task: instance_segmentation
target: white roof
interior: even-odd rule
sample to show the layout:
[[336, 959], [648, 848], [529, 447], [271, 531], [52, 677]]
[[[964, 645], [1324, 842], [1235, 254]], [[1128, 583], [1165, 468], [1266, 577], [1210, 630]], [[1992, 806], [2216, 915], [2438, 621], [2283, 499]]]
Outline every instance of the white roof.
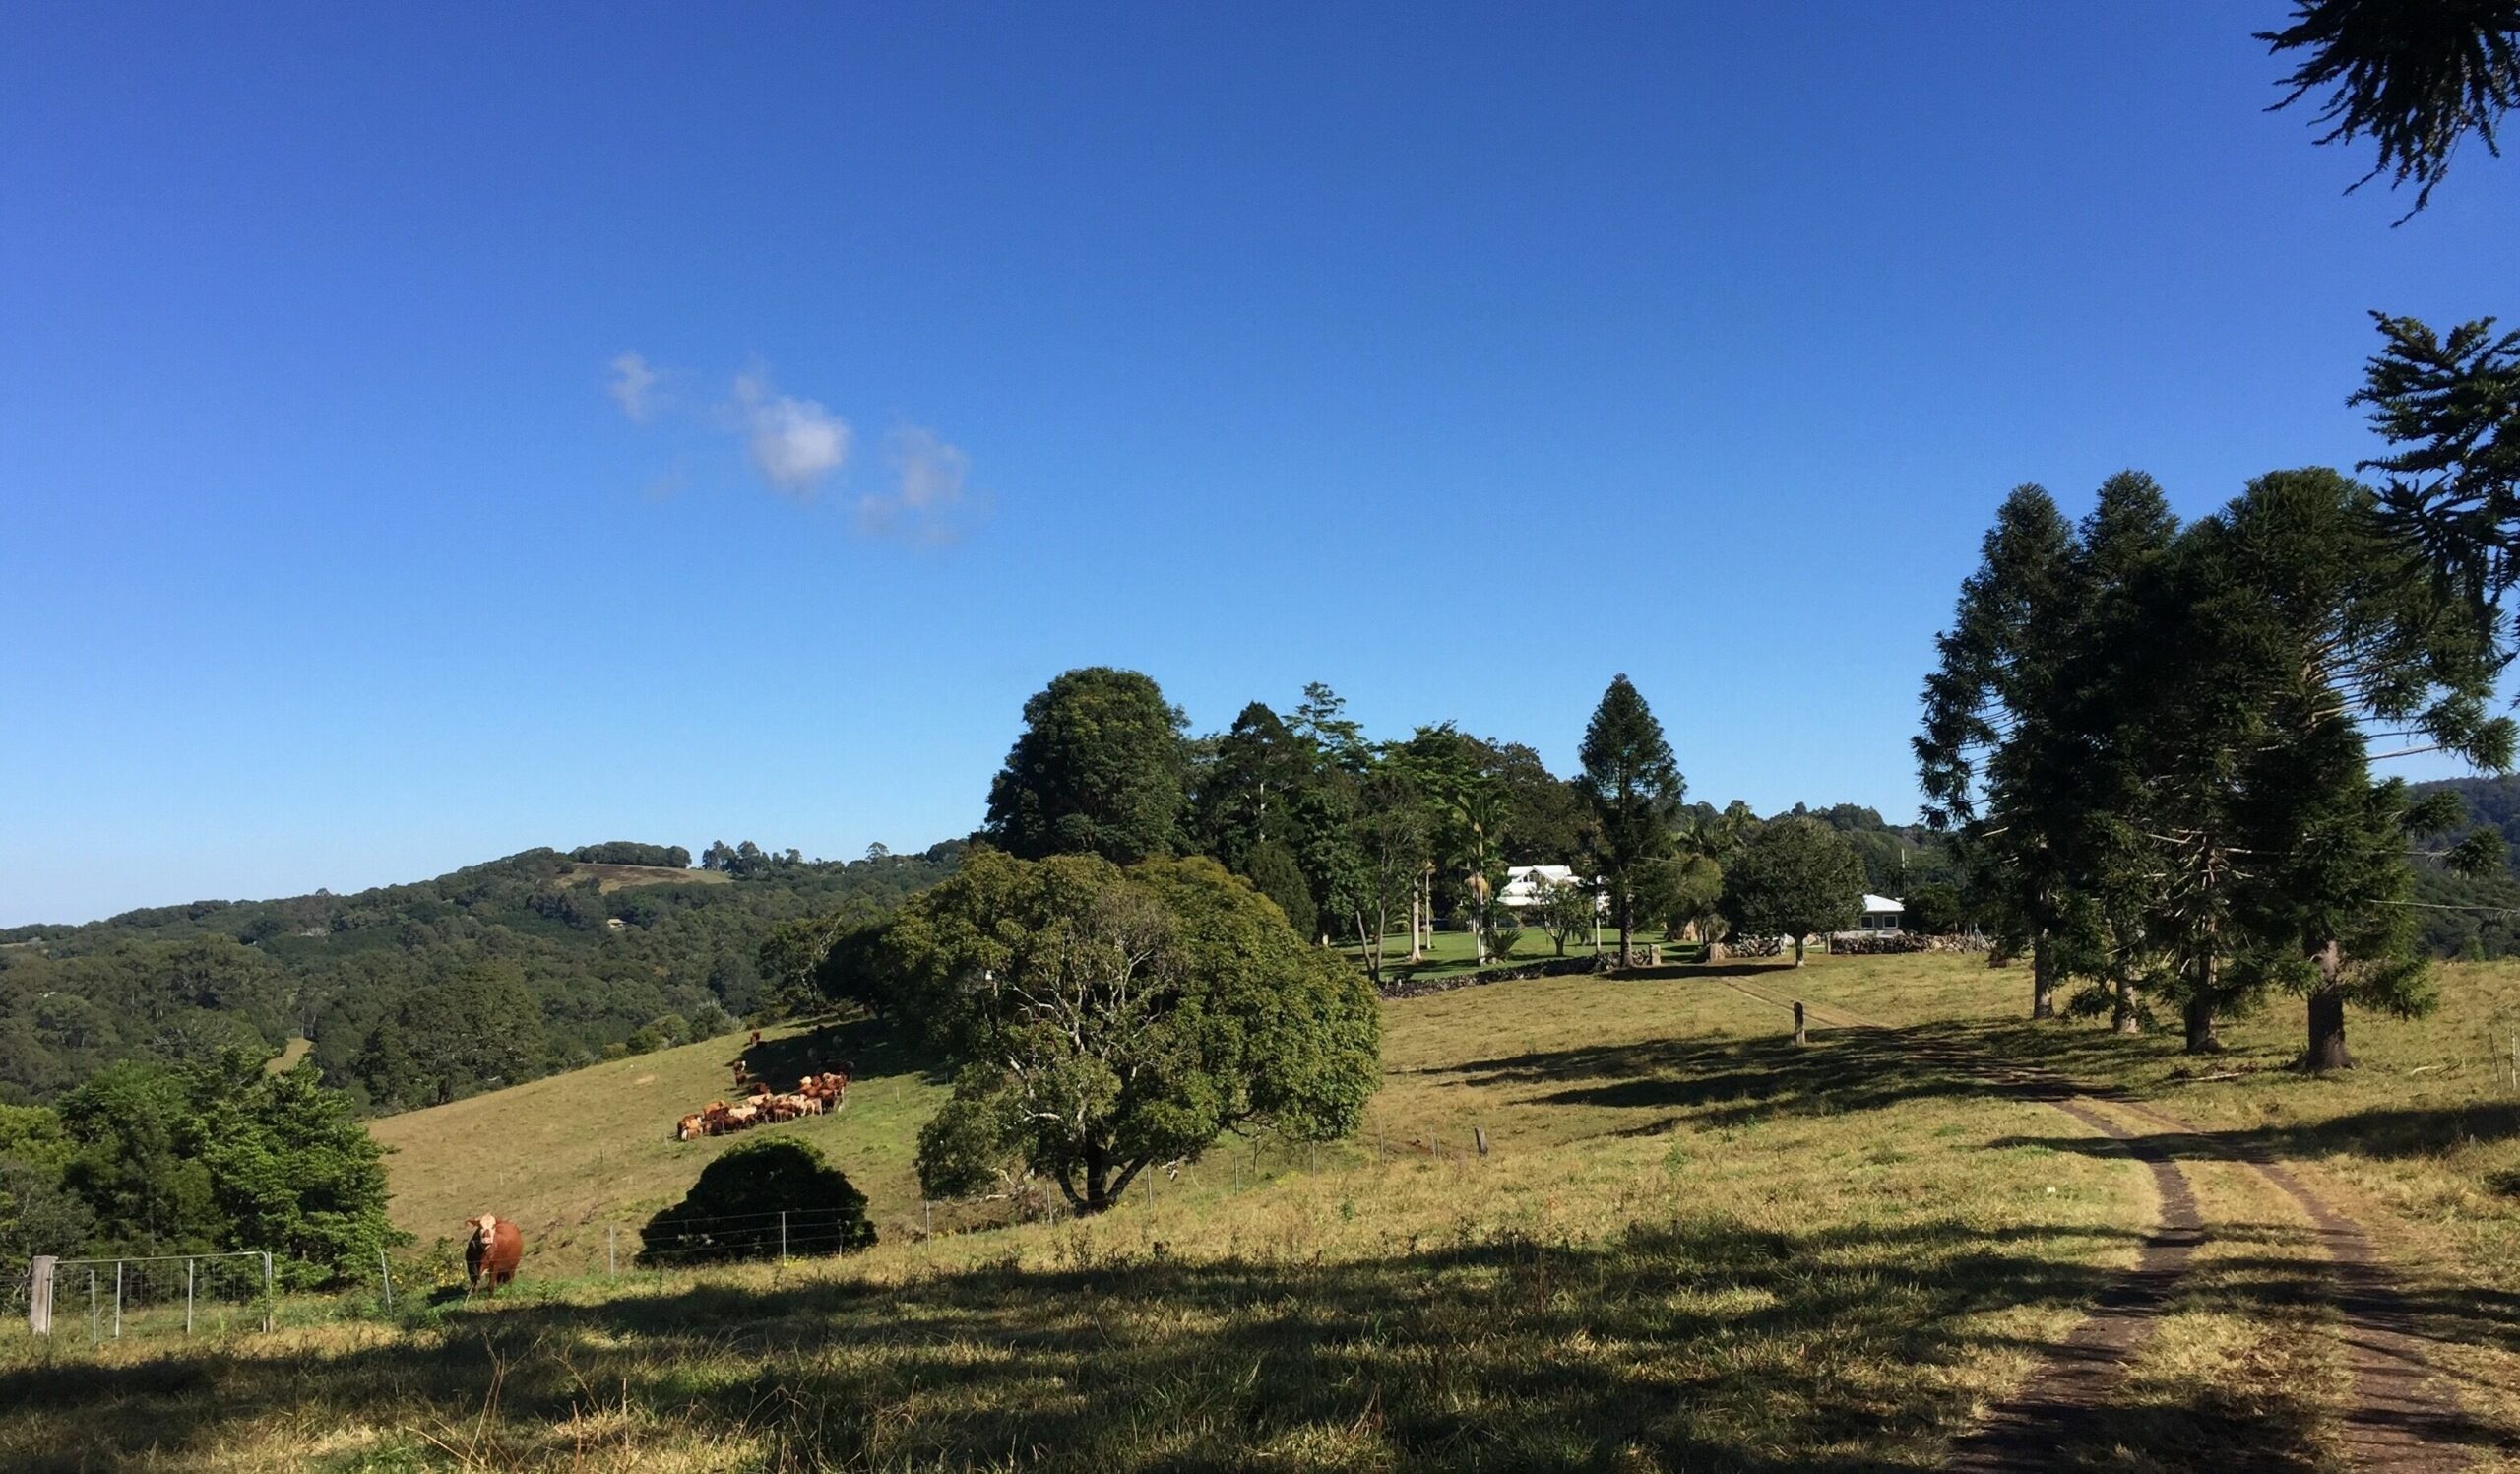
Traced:
[[1501, 904], [1510, 907], [1522, 907], [1538, 903], [1540, 887], [1544, 883], [1569, 884], [1580, 880], [1572, 866], [1562, 865], [1508, 866], [1506, 883], [1498, 898]]
[[1888, 913], [1904, 913], [1904, 907], [1901, 901], [1866, 892], [1862, 898], [1862, 911], [1867, 914]]

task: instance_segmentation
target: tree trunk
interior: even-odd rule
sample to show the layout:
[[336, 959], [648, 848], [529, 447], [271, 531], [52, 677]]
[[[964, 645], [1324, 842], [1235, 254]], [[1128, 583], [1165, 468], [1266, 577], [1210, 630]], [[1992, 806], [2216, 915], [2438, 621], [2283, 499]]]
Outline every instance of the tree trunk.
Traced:
[[2032, 1016], [2034, 1020], [2052, 1019], [2055, 1013], [2052, 944], [2048, 932], [2043, 929], [2033, 939], [2033, 963], [2034, 996]]
[[1805, 937], [1797, 932], [1794, 937], [1795, 965], [1798, 969], [1804, 965]]
[[2209, 949], [2199, 958], [2196, 977], [2192, 980], [2190, 996], [2183, 1009], [2186, 1054], [2221, 1054], [2226, 1049], [2218, 1034], [2212, 1000], [2216, 982], [2215, 958]]
[[2218, 1036], [2213, 1006], [2202, 997], [2193, 997], [2184, 1005], [2185, 1051], [2190, 1054], [2220, 1054], [2226, 1048]]
[[2112, 1013], [2112, 1030], [2119, 1035], [2136, 1035], [2141, 1033], [2140, 1016], [2135, 1005], [2133, 981], [2121, 971], [2114, 981], [2114, 995]]
[[1619, 940], [1618, 957], [1618, 966], [1624, 968], [1631, 965], [1631, 940], [1633, 910], [1632, 897], [1622, 888], [1618, 931]]
[[2314, 955], [2323, 983], [2307, 999], [2307, 1044], [2303, 1064], [2314, 1074], [2355, 1067], [2347, 1044], [2344, 994], [2340, 986], [2343, 968], [2340, 943], [2330, 938]]
[[1418, 882], [1413, 881], [1410, 902], [1410, 961], [1414, 963], [1423, 960], [1419, 938], [1419, 923], [1420, 911]]

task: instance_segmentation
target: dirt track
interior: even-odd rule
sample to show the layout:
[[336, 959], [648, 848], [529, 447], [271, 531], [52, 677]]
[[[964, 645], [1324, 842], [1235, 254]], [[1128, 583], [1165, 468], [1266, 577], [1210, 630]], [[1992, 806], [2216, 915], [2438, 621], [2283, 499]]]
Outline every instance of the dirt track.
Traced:
[[[2354, 1468], [2400, 1474], [2443, 1474], [2466, 1467], [2472, 1453], [2451, 1388], [2424, 1358], [2425, 1335], [2359, 1223], [2267, 1151], [2235, 1149], [2184, 1122], [2115, 1091], [2086, 1089], [2060, 1077], [1946, 1044], [1912, 1044], [1911, 1053], [1961, 1068], [2045, 1104], [2122, 1145], [2152, 1172], [2162, 1210], [2135, 1265], [1978, 1431], [1955, 1443], [1951, 1467], [1979, 1474], [2054, 1469], [2057, 1456], [2112, 1398], [2134, 1349], [2142, 1344], [2207, 1230], [2177, 1157], [2200, 1154], [2249, 1167], [2300, 1207], [2329, 1262], [2330, 1302], [2342, 1319], [2353, 1380], [2353, 1404], [2343, 1412], [2345, 1450]], [[1808, 1019], [1823, 1026], [1899, 1033], [1894, 1027], [1831, 1006], [1804, 1002]], [[1794, 1000], [1727, 977], [1724, 984], [1762, 1003], [1791, 1011]], [[2098, 1105], [2157, 1127], [2148, 1135], [2129, 1131]]]

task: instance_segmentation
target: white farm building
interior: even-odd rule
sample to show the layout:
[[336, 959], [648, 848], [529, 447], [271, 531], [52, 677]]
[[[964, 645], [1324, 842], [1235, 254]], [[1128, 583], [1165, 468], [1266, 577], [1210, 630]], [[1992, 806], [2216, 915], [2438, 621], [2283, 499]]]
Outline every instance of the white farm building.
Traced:
[[1862, 898], [1858, 929], [1862, 931], [1898, 931], [1904, 929], [1904, 906], [1900, 901], [1867, 892]]
[[[1498, 894], [1499, 903], [1507, 909], [1519, 912], [1536, 907], [1541, 903], [1543, 891], [1546, 886], [1589, 883], [1570, 866], [1561, 865], [1509, 866], [1505, 885]], [[1605, 910], [1607, 902], [1597, 896], [1596, 911]]]

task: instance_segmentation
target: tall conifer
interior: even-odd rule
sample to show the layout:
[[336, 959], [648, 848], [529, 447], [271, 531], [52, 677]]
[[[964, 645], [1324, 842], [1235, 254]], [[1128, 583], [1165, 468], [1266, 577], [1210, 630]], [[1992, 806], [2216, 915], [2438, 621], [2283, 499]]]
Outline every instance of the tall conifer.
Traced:
[[1618, 926], [1622, 966], [1629, 961], [1638, 888], [1648, 867], [1670, 852], [1685, 784], [1663, 729], [1634, 685], [1621, 673], [1614, 677], [1590, 720], [1581, 748], [1582, 784], [1593, 801], [1600, 828], [1602, 869]]

